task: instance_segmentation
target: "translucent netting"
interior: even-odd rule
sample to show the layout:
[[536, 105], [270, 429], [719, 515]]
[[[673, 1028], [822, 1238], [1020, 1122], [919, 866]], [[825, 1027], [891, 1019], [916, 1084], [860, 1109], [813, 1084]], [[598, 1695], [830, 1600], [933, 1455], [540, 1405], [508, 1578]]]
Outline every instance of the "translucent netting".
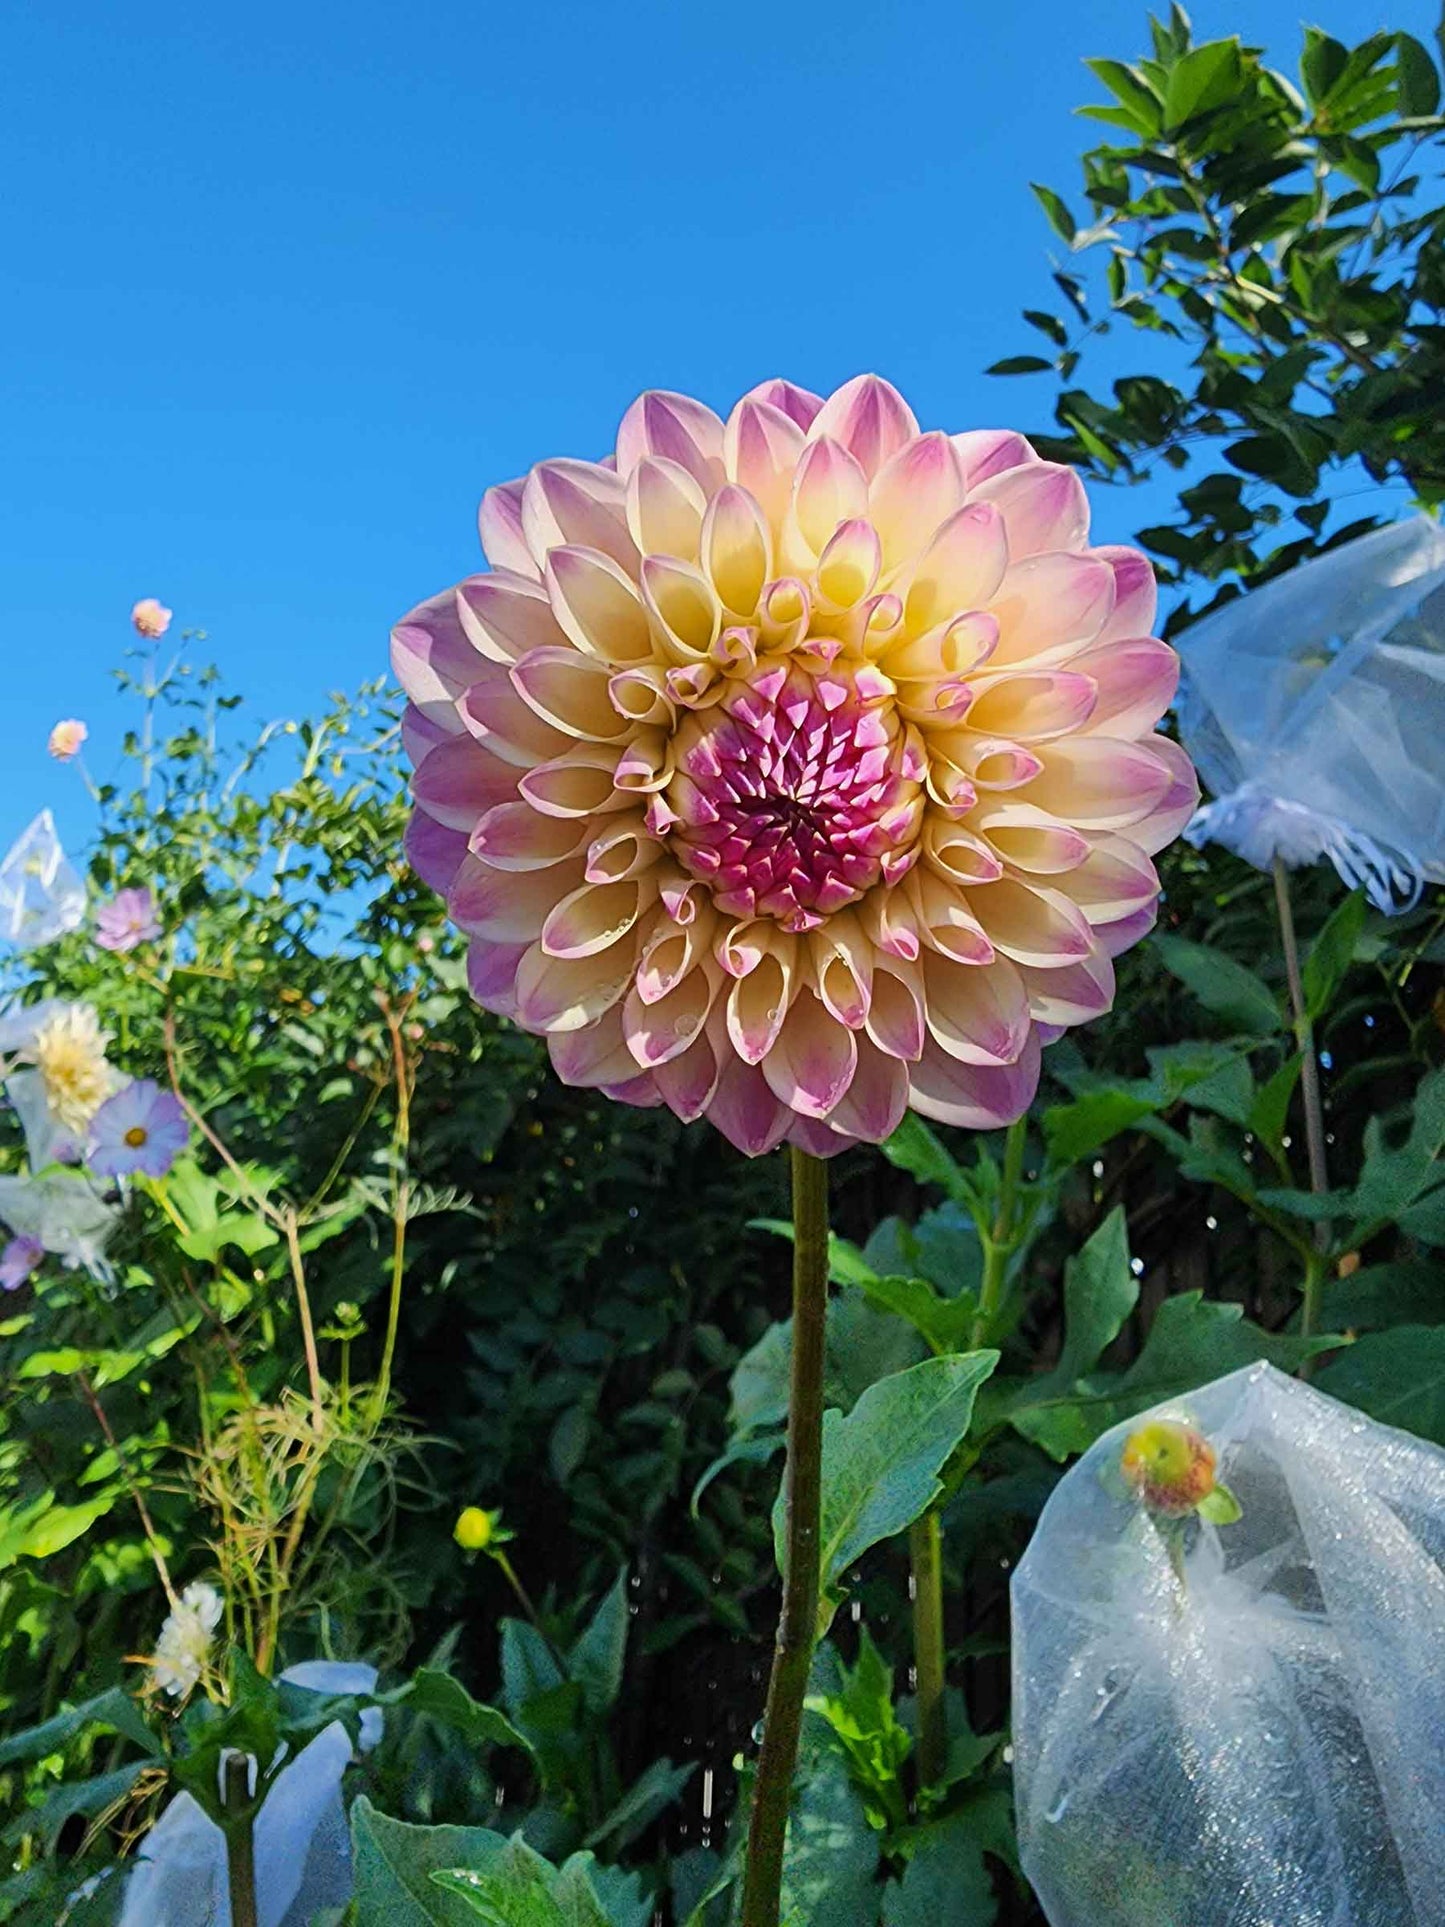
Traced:
[[1200, 816], [1201, 829], [1257, 863], [1268, 862], [1277, 847], [1288, 863], [1330, 856], [1351, 882], [1367, 882], [1377, 899], [1403, 896], [1424, 877], [1445, 878], [1445, 531], [1421, 517], [1372, 532], [1241, 598], [1191, 628], [1181, 640], [1185, 682], [1180, 706], [1181, 734], [1216, 801]]
[[1360, 1415], [1262, 1365], [1227, 1377], [1155, 1415], [1186, 1418], [1211, 1440], [1244, 1515], [1230, 1527], [1188, 1524], [1182, 1589], [1159, 1528], [1118, 1476], [1119, 1455], [1135, 1420], [1104, 1436], [1060, 1483], [1013, 1581], [1016, 1781], [1022, 1858], [1054, 1927], [1440, 1927], [1445, 1921], [1445, 1453]]

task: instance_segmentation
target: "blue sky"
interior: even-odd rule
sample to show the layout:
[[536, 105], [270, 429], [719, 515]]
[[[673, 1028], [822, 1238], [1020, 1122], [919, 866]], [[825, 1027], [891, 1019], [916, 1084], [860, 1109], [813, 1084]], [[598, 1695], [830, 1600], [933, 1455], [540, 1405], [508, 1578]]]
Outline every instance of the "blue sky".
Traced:
[[[107, 675], [130, 641], [126, 615], [137, 596], [157, 594], [195, 627], [256, 720], [305, 712], [384, 667], [388, 624], [413, 603], [478, 565], [473, 510], [483, 487], [550, 453], [602, 453], [628, 400], [643, 386], [682, 387], [723, 408], [759, 378], [780, 372], [822, 390], [870, 366], [898, 382], [926, 423], [955, 427], [1041, 420], [1048, 382], [984, 378], [989, 361], [1030, 347], [1018, 309], [1047, 303], [1051, 236], [1026, 186], [1031, 177], [1070, 191], [1094, 129], [1070, 111], [1097, 92], [1080, 59], [1143, 50], [1146, 12], [1138, 0], [986, 6], [939, 0], [585, 4], [317, 3], [228, 8], [78, 3], [10, 11], [3, 255], [17, 272], [0, 372], [6, 442], [0, 510], [0, 603], [8, 625], [0, 848], [47, 802], [77, 843], [91, 816], [77, 777], [46, 758], [45, 734], [60, 715], [88, 719], [94, 773], [111, 774], [125, 717]], [[1294, 0], [1213, 0], [1194, 9], [1199, 34], [1238, 31], [1292, 69], [1301, 19]], [[1352, 41], [1377, 25], [1428, 34], [1434, 17], [1423, 0], [1320, 0], [1309, 17]], [[1147, 518], [1137, 497], [1104, 497], [1097, 524], [1115, 538]]]

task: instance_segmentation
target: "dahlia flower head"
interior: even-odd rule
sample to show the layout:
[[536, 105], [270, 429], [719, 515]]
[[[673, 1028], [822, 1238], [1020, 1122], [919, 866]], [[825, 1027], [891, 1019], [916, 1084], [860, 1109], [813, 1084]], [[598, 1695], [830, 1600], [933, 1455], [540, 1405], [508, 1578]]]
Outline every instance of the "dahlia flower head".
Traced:
[[393, 665], [410, 699], [403, 735], [414, 770], [408, 858], [469, 939], [469, 983], [478, 1003], [543, 1036], [563, 1081], [712, 1123], [748, 1155], [788, 1141], [818, 1155], [889, 1136], [908, 1108], [950, 1124], [989, 1129], [1019, 1116], [1034, 1095], [1041, 1045], [1110, 1007], [1114, 956], [1152, 927], [1159, 887], [1151, 856], [1176, 836], [1198, 800], [1189, 759], [1153, 729], [1176, 690], [1176, 656], [1151, 634], [1156, 590], [1148, 561], [1129, 548], [1090, 548], [1082, 483], [1011, 431], [923, 432], [898, 391], [863, 375], [824, 400], [780, 379], [751, 390], [724, 421], [693, 398], [651, 391], [632, 404], [606, 460], [551, 459], [485, 494], [478, 519], [490, 569], [419, 605], [393, 632]]

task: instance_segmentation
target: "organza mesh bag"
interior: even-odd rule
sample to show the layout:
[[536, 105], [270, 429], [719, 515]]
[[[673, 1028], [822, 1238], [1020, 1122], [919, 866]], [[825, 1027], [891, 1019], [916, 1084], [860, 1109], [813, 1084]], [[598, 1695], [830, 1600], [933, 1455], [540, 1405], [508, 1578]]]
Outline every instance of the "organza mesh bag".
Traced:
[[1013, 1581], [1015, 1768], [1022, 1861], [1053, 1927], [1441, 1927], [1445, 1920], [1445, 1454], [1260, 1365], [1233, 1374], [1151, 1416], [1182, 1419], [1206, 1438], [1241, 1512], [1234, 1524], [1159, 1518], [1121, 1476], [1125, 1443], [1145, 1421], [1135, 1419], [1103, 1436], [1058, 1485]]
[[1362, 536], [1227, 605], [1190, 628], [1180, 640], [1184, 680], [1179, 706], [1181, 738], [1215, 799], [1197, 814], [1187, 833], [1191, 841], [1217, 840], [1263, 869], [1278, 855], [1291, 867], [1329, 857], [1351, 887], [1362, 884], [1382, 911], [1408, 907], [1426, 880], [1445, 881], [1445, 533], [1422, 516]]

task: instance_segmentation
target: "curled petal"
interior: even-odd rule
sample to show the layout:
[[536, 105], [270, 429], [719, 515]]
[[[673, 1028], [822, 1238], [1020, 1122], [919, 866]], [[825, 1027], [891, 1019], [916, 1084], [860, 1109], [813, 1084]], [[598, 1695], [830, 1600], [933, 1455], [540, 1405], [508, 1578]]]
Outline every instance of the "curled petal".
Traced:
[[980, 482], [972, 491], [972, 499], [991, 501], [1004, 516], [1010, 556], [1015, 561], [1041, 552], [1081, 549], [1088, 536], [1089, 510], [1083, 484], [1071, 468], [1041, 461], [1005, 469]]
[[725, 467], [730, 480], [747, 490], [758, 503], [774, 534], [780, 531], [792, 499], [793, 476], [804, 446], [803, 430], [789, 414], [760, 399], [744, 398], [734, 410], [725, 430]]
[[535, 942], [518, 962], [516, 981], [517, 1021], [527, 1029], [544, 1032], [575, 1031], [593, 1023], [622, 998], [631, 982], [636, 943], [624, 941], [597, 956], [558, 958]]
[[688, 472], [709, 495], [725, 480], [722, 460], [724, 429], [722, 421], [713, 411], [691, 397], [667, 391], [648, 391], [637, 398], [624, 415], [617, 438], [617, 470], [625, 479], [647, 455], [670, 460]]
[[685, 980], [707, 955], [716, 919], [709, 906], [702, 914], [688, 924], [679, 924], [667, 918], [659, 918], [643, 948], [639, 961], [636, 980], [637, 991], [642, 1003], [655, 1004]]
[[878, 1049], [893, 1057], [906, 1061], [916, 1060], [922, 1053], [927, 1039], [924, 987], [920, 968], [899, 959], [878, 957], [874, 971], [870, 1003], [865, 1025], [866, 1035]]
[[1098, 635], [1113, 608], [1114, 572], [1094, 555], [1061, 552], [1036, 555], [1010, 566], [990, 605], [1001, 631], [992, 667], [1016, 664], [1029, 669], [1069, 658]]
[[631, 579], [610, 557], [597, 550], [564, 546], [550, 550], [545, 567], [546, 584], [559, 628], [580, 652], [615, 666], [646, 662], [654, 652], [647, 611]]
[[936, 951], [926, 951], [922, 964], [928, 1029], [932, 1038], [949, 1054], [965, 1062], [997, 1065], [1015, 1062], [1027, 1039], [1030, 1021], [1027, 994], [1018, 972], [1002, 958], [983, 968], [958, 964]]
[[630, 474], [627, 484], [627, 511], [629, 528], [640, 554], [666, 554], [690, 561], [697, 559], [702, 522], [708, 501], [702, 486], [685, 468], [669, 460], [648, 456]]
[[828, 398], [807, 431], [810, 442], [831, 437], [854, 457], [869, 480], [907, 443], [919, 434], [917, 419], [897, 390], [876, 375], [866, 374], [851, 379]]
[[823, 406], [823, 398], [785, 379], [772, 378], [756, 385], [744, 399], [764, 403], [778, 410], [795, 422], [805, 432]]
[[965, 491], [962, 471], [949, 436], [937, 430], [910, 439], [889, 458], [873, 478], [869, 494], [869, 517], [881, 538], [885, 570], [892, 571], [916, 557], [929, 535], [962, 507]]
[[535, 942], [557, 900], [582, 883], [582, 864], [570, 859], [548, 870], [519, 873], [502, 872], [469, 854], [460, 867], [447, 893], [448, 907], [454, 921], [466, 934], [497, 944], [529, 946]]
[[994, 961], [995, 951], [987, 932], [970, 906], [967, 890], [926, 867], [921, 866], [910, 875], [906, 886], [914, 905], [929, 948], [939, 951], [957, 963], [972, 966], [988, 965]]
[[625, 482], [614, 472], [594, 463], [564, 458], [538, 464], [527, 477], [522, 498], [522, 525], [532, 555], [539, 572], [552, 547], [579, 546], [600, 550], [634, 576], [640, 559], [627, 523]]
[[855, 913], [840, 910], [808, 939], [813, 984], [823, 1005], [837, 1021], [856, 1031], [864, 1025], [870, 1007], [873, 977], [873, 953]]
[[517, 798], [516, 770], [500, 761], [470, 737], [464, 735], [444, 739], [427, 752], [413, 773], [412, 786], [415, 797], [430, 816], [450, 828], [470, 833], [479, 819], [498, 804]]
[[537, 765], [521, 776], [517, 789], [533, 808], [547, 815], [563, 818], [589, 818], [598, 812], [624, 807], [627, 799], [616, 792], [616, 775], [621, 753], [616, 746], [577, 742], [562, 755]]
[[623, 1019], [633, 1060], [647, 1070], [682, 1054], [702, 1032], [721, 982], [721, 973], [711, 959], [705, 958], [661, 997], [650, 1003], [644, 1001], [634, 986], [625, 1003]]
[[1009, 867], [1035, 874], [1054, 875], [1072, 871], [1088, 859], [1093, 849], [1090, 840], [1081, 832], [1023, 801], [990, 802], [975, 812], [969, 822]]
[[634, 928], [642, 911], [652, 899], [652, 892], [636, 877], [619, 882], [596, 884], [585, 882], [558, 902], [548, 916], [540, 936], [541, 947], [549, 956], [567, 959], [588, 959], [610, 950]]
[[989, 613], [979, 611], [962, 615], [910, 639], [906, 632], [882, 651], [880, 661], [887, 674], [895, 680], [938, 680], [968, 676], [988, 661], [998, 643], [998, 623]]
[[1016, 1062], [1005, 1066], [983, 1066], [961, 1062], [933, 1043], [910, 1072], [911, 1105], [924, 1116], [962, 1128], [981, 1131], [1002, 1127], [1023, 1115], [1033, 1100], [1040, 1074], [1040, 1051], [1036, 1034], [1031, 1034]]
[[793, 1120], [788, 1109], [775, 1098], [761, 1070], [742, 1061], [729, 1050], [723, 1057], [716, 1091], [704, 1115], [745, 1156], [756, 1157], [771, 1151], [781, 1142]]
[[1030, 1012], [1036, 1022], [1062, 1026], [1081, 1024], [1102, 1015], [1112, 1007], [1115, 990], [1115, 977], [1111, 961], [1100, 946], [1078, 962], [1056, 969], [1042, 970], [1020, 965], [1019, 971], [1028, 995]]
[[1106, 545], [1093, 551], [1095, 556], [1108, 562], [1115, 574], [1115, 593], [1113, 609], [1098, 639], [1101, 643], [1153, 636], [1157, 606], [1157, 584], [1153, 566], [1143, 553], [1128, 547]]
[[1147, 746], [1100, 736], [1078, 736], [1046, 745], [1039, 751], [1044, 768], [1026, 787], [1027, 799], [1048, 813], [1070, 821], [1087, 830], [1108, 830], [1141, 825], [1162, 805], [1175, 786], [1176, 769], [1163, 753], [1164, 738], [1151, 739]]
[[836, 610], [851, 609], [870, 594], [879, 575], [882, 560], [879, 538], [870, 521], [856, 518], [839, 523], [820, 555], [816, 572], [819, 595]]
[[749, 1064], [761, 1063], [775, 1045], [798, 990], [795, 940], [781, 932], [782, 939], [761, 950], [753, 967], [734, 981], [725, 1004], [728, 1036], [739, 1056]]
[[468, 844], [474, 854], [496, 869], [517, 871], [545, 869], [580, 852], [590, 833], [588, 824], [539, 813], [524, 800], [500, 804], [487, 812], [476, 825]]
[[958, 822], [935, 817], [927, 822], [923, 838], [924, 862], [947, 882], [968, 887], [990, 883], [1002, 875], [1002, 863], [984, 840]]
[[922, 949], [922, 931], [917, 914], [905, 893], [898, 889], [879, 888], [870, 892], [859, 907], [859, 914], [866, 932], [883, 955], [907, 962], [917, 961]]
[[1103, 733], [1116, 738], [1135, 738], [1150, 732], [1174, 699], [1179, 677], [1179, 660], [1173, 649], [1161, 641], [1145, 638], [1095, 645], [1071, 661], [1071, 669], [1094, 680], [1098, 696], [1086, 727], [1090, 733]]
[[522, 502], [526, 477], [488, 488], [482, 499], [478, 516], [479, 534], [484, 553], [494, 569], [505, 569], [525, 577], [540, 578], [540, 570], [532, 554], [523, 529]]
[[473, 577], [459, 585], [456, 593], [459, 622], [474, 649], [489, 661], [509, 666], [533, 648], [564, 645], [566, 639], [557, 624], [547, 592], [541, 583], [506, 571]]
[[1097, 699], [1096, 685], [1089, 677], [1071, 670], [985, 676], [974, 681], [975, 697], [965, 715], [966, 726], [982, 735], [1003, 737], [1026, 745], [1064, 736], [1082, 727], [1091, 716]]
[[948, 517], [937, 530], [910, 575], [904, 604], [904, 623], [909, 635], [917, 635], [962, 613], [978, 609], [993, 598], [1003, 580], [1008, 563], [1008, 548], [1003, 516], [993, 503], [970, 503]]
[[736, 617], [752, 617], [772, 568], [772, 547], [769, 526], [757, 501], [744, 489], [730, 483], [716, 494], [707, 508], [700, 536], [701, 563], [725, 609]]
[[858, 1055], [855, 1033], [834, 1019], [815, 995], [804, 989], [792, 1003], [776, 1042], [760, 1066], [769, 1088], [782, 1104], [806, 1117], [826, 1118], [847, 1090], [855, 1070]]
[[[663, 849], [647, 828], [644, 815], [638, 810], [612, 819], [588, 844], [586, 855], [586, 877], [590, 883], [615, 883], [639, 876], [656, 865], [662, 857]], [[598, 826], [590, 825], [586, 834], [590, 835]]]
[[1079, 906], [1092, 925], [1111, 923], [1153, 905], [1159, 894], [1159, 879], [1152, 863], [1140, 848], [1125, 836], [1093, 835], [1089, 856], [1060, 881], [1059, 887]]
[[856, 460], [839, 442], [825, 438], [810, 441], [799, 463], [793, 480], [793, 522], [808, 552], [815, 557], [821, 554], [841, 523], [866, 517], [868, 501], [867, 478]]
[[649, 556], [642, 563], [642, 593], [653, 620], [654, 631], [668, 660], [683, 666], [705, 660], [722, 627], [722, 610], [715, 590], [702, 572], [691, 565], [665, 557]]
[[570, 737], [547, 723], [520, 697], [509, 676], [498, 673], [471, 687], [459, 704], [460, 717], [467, 730], [494, 756], [520, 769], [530, 769], [533, 765], [564, 753], [571, 745]]
[[567, 736], [601, 743], [622, 741], [630, 732], [630, 724], [613, 708], [608, 691], [610, 672], [608, 664], [568, 648], [535, 650], [512, 667], [512, 684], [537, 717]]
[[970, 892], [969, 902], [996, 948], [1014, 961], [1046, 968], [1074, 961], [1091, 954], [1093, 941], [1089, 924], [1077, 906], [1061, 892], [1008, 877]]
[[658, 663], [633, 666], [618, 672], [609, 681], [609, 695], [615, 709], [629, 721], [639, 724], [670, 727], [675, 719], [677, 704], [668, 686], [668, 671]]
[[989, 738], [967, 729], [935, 735], [930, 742], [930, 754], [944, 757], [961, 771], [977, 789], [1003, 791], [1016, 789], [1030, 782], [1041, 773], [1044, 764], [1036, 753], [1006, 739]]
[[992, 476], [1028, 463], [1037, 463], [1041, 458], [1023, 435], [1013, 430], [975, 430], [956, 434], [951, 438], [970, 490]]

